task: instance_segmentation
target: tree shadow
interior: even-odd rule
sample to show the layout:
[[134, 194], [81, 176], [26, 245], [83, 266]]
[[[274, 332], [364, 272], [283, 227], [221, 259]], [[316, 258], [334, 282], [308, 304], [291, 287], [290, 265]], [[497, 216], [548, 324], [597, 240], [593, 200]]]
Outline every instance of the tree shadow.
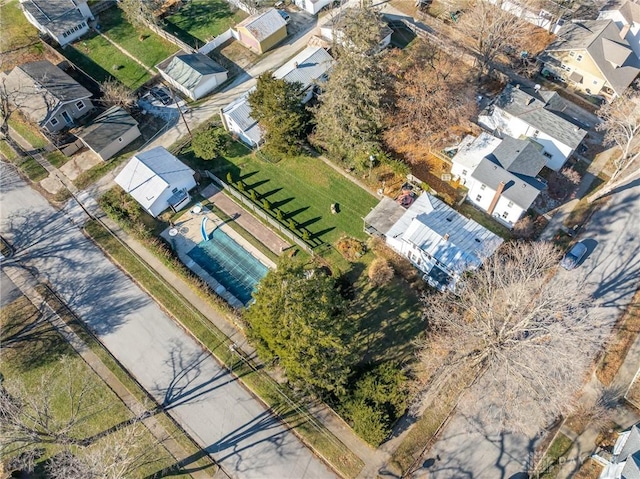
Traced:
[[[259, 180], [254, 183], [250, 184], [245, 184], [245, 189], [248, 190], [256, 189], [258, 187], [262, 185], [270, 182], [270, 180], [268, 179], [261, 179], [263, 180]], [[266, 196], [264, 194], [260, 194], [261, 198]]]
[[305, 206], [307, 207], [302, 207], [284, 214], [284, 218], [288, 220], [293, 218], [309, 209], [309, 206]]
[[298, 229], [309, 228], [307, 227], [321, 220], [323, 218], [321, 217], [315, 217], [307, 220], [306, 220], [298, 225]]
[[[277, 193], [284, 189], [281, 187], [279, 187], [260, 194], [261, 197], [263, 198], [267, 198]], [[274, 205], [278, 204], [276, 203], [278, 202], [274, 203], [272, 204]], [[268, 180], [264, 182], [262, 183], [264, 183], [268, 181]]]
[[275, 209], [276, 208], [280, 208], [286, 204], [294, 200], [296, 198], [290, 197], [272, 203], [272, 207]]
[[311, 237], [312, 240], [319, 239], [323, 238], [321, 237], [323, 236], [336, 229], [334, 228], [336, 227], [330, 227], [323, 230], [318, 231], [312, 234]]

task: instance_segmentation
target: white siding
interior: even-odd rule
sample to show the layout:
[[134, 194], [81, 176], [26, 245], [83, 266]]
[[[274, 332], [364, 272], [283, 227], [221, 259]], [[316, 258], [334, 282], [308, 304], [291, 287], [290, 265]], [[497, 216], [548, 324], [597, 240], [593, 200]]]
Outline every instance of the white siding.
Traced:
[[492, 215], [501, 222], [508, 226], [510, 229], [520, 218], [524, 212], [522, 208], [504, 197], [500, 197]]
[[178, 190], [185, 189], [188, 191], [196, 187], [196, 183], [193, 176], [188, 177], [185, 175], [184, 179], [176, 184], [169, 185], [158, 197], [147, 211], [153, 216], [156, 217], [164, 211], [169, 208], [168, 199], [174, 194], [173, 191], [176, 187]]
[[141, 135], [141, 134], [137, 126], [134, 126], [119, 138], [114, 141], [98, 152], [95, 152], [104, 160], [108, 160], [125, 147]]

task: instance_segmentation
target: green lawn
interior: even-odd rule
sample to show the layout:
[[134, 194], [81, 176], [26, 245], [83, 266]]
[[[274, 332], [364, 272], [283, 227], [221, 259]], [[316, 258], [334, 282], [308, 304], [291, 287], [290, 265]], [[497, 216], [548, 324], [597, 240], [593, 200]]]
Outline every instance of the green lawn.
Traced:
[[0, 155], [2, 155], [8, 160], [11, 162], [15, 162], [18, 158], [17, 154], [9, 144], [4, 140], [0, 140]]
[[[90, 416], [86, 421], [79, 421], [71, 430], [71, 435], [79, 439], [90, 438], [107, 431], [132, 417], [131, 413], [105, 383], [89, 369], [85, 362], [49, 324], [39, 310], [25, 296], [21, 296], [0, 310], [0, 338], [3, 345], [3, 357], [1, 371], [6, 382], [20, 379], [27, 391], [34, 391], [40, 386], [42, 376], [54, 374], [60, 366], [59, 358], [66, 356], [74, 371], [80, 371], [76, 381], [89, 386], [85, 412]], [[155, 446], [149, 433], [144, 429], [140, 441], [156, 450], [155, 456], [159, 460], [153, 464], [144, 465], [135, 473], [134, 477], [145, 478], [163, 468], [171, 465], [176, 461], [160, 446]], [[51, 399], [51, 416], [65, 419], [69, 407], [67, 395], [63, 391]], [[42, 443], [38, 446], [44, 448], [43, 461], [62, 449], [59, 445]], [[3, 462], [11, 454], [8, 447], [0, 455]], [[100, 445], [101, 439], [94, 439], [92, 447]]]
[[224, 0], [193, 0], [183, 5], [177, 13], [165, 19], [166, 23], [165, 29], [183, 41], [197, 48], [241, 21], [248, 16], [244, 11], [236, 9]]
[[162, 38], [147, 28], [137, 30], [123, 18], [121, 8], [113, 7], [99, 14], [99, 19], [101, 27], [101, 32], [103, 33], [148, 67], [153, 67], [180, 49], [175, 45]]
[[42, 134], [38, 128], [23, 117], [20, 113], [16, 111], [12, 115], [8, 122], [11, 127], [35, 149], [44, 148], [49, 142]]
[[2, 53], [2, 70], [7, 71], [11, 70], [15, 65], [29, 61], [33, 61], [42, 59], [44, 50], [43, 46], [39, 39], [37, 30], [26, 19], [23, 13], [18, 0], [11, 0], [0, 5], [0, 49]]
[[89, 34], [73, 44], [73, 46], [67, 46], [63, 51], [64, 55], [99, 83], [114, 78], [134, 90], [151, 78], [150, 74], [138, 64], [121, 52], [101, 36], [94, 34]]
[[56, 150], [45, 155], [46, 158], [54, 167], [59, 168], [71, 159], [66, 156], [60, 151]]
[[[225, 159], [208, 162], [207, 166], [226, 182], [226, 174], [230, 171], [235, 181], [242, 179], [245, 185], [245, 190], [255, 189], [259, 198], [267, 198], [273, 209], [277, 208], [282, 211], [286, 220], [292, 218], [298, 224], [300, 229], [305, 228], [311, 232], [312, 237], [328, 243], [335, 243], [341, 236], [346, 235], [361, 239], [368, 238], [363, 229], [363, 218], [378, 201], [374, 196], [362, 189], [318, 159], [306, 156], [284, 158], [275, 164], [258, 159], [252, 154], [245, 154], [241, 149], [238, 156], [231, 154]], [[181, 155], [189, 164], [193, 158], [188, 150]], [[331, 214], [331, 203], [338, 204], [339, 213]]]

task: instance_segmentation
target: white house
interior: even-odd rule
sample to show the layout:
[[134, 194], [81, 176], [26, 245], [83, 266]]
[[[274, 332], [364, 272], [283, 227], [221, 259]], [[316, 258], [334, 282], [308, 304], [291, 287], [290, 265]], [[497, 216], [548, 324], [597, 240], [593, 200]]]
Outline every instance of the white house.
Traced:
[[[302, 88], [305, 93], [301, 103], [307, 103], [313, 96], [315, 89], [328, 78], [329, 73], [334, 63], [333, 59], [326, 50], [320, 47], [314, 47], [310, 46], [276, 70], [273, 74], [275, 78], [283, 79], [289, 82], [298, 82], [302, 84]], [[227, 131], [237, 135], [243, 142], [252, 148], [257, 147], [262, 141], [262, 133], [256, 120], [251, 117], [251, 109], [248, 102], [248, 96], [255, 89], [251, 90], [227, 106], [221, 109], [222, 122]]]
[[88, 22], [94, 18], [90, 9], [85, 0], [20, 0], [23, 11], [28, 21], [44, 34], [54, 39], [59, 45], [63, 46], [74, 41], [89, 31]]
[[128, 193], [150, 214], [156, 217], [169, 207], [177, 211], [190, 201], [189, 191], [195, 187], [194, 171], [171, 154], [163, 147], [156, 147], [150, 150], [135, 154], [114, 180]]
[[636, 479], [640, 478], [640, 425], [635, 425], [629, 430], [621, 433], [614, 446], [611, 459], [605, 459], [597, 455], [593, 458], [605, 467], [599, 477], [601, 479]]
[[[341, 27], [341, 21], [343, 17], [339, 15], [337, 15], [321, 26], [320, 31], [321, 36], [329, 42], [330, 44], [334, 42], [341, 44], [345, 41], [345, 33]], [[381, 22], [380, 27], [379, 46], [373, 53], [377, 53], [388, 47], [390, 44], [393, 31], [387, 24]]]
[[619, 4], [607, 10], [604, 10], [599, 13], [598, 20], [613, 20], [620, 31], [620, 36], [626, 40], [637, 57], [640, 58], [640, 5], [634, 1], [630, 0], [622, 0]]
[[160, 74], [165, 80], [191, 99], [196, 100], [205, 96], [227, 80], [228, 71], [206, 55], [199, 53], [190, 54], [182, 52], [171, 56], [156, 66]]
[[138, 122], [121, 107], [115, 106], [104, 112], [93, 120], [90, 125], [77, 131], [76, 135], [83, 143], [103, 160], [108, 160], [125, 147], [136, 139], [142, 135], [138, 128]]
[[587, 132], [577, 120], [568, 115], [572, 106], [555, 92], [537, 89], [526, 88], [517, 84], [508, 84], [492, 106], [488, 115], [479, 115], [478, 122], [481, 126], [499, 136], [506, 135], [516, 138], [527, 137], [534, 141], [542, 147], [542, 154], [547, 159], [546, 166], [554, 171], [558, 171], [583, 140]]
[[471, 141], [467, 137], [452, 160], [452, 175], [468, 188], [467, 199], [476, 206], [494, 217], [506, 226], [510, 228], [521, 218], [546, 185], [536, 177], [547, 160], [540, 152], [538, 146], [528, 140], [521, 140], [508, 137], [501, 139], [493, 137], [487, 133], [483, 133]]
[[502, 239], [474, 221], [463, 216], [432, 195], [423, 192], [406, 211], [401, 205], [386, 197], [364, 218], [365, 229], [368, 233], [383, 236], [387, 244], [397, 252], [410, 260], [415, 267], [424, 273], [423, 279], [437, 289], [454, 289], [456, 282], [464, 272], [478, 268], [503, 243]]
[[323, 8], [327, 6], [333, 2], [333, 0], [294, 0], [294, 4], [299, 8], [306, 11], [312, 15], [317, 15]]

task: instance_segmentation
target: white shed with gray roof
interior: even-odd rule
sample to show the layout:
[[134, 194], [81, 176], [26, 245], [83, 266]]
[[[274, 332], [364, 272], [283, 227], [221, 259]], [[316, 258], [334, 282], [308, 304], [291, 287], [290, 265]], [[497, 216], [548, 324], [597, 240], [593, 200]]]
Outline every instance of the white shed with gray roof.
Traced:
[[276, 79], [283, 79], [289, 82], [299, 82], [306, 93], [303, 99], [303, 103], [307, 102], [312, 98], [313, 92], [313, 87], [327, 80], [330, 71], [334, 64], [334, 60], [324, 48], [309, 46], [293, 58], [276, 70], [273, 74]]
[[157, 65], [157, 69], [163, 78], [181, 92], [193, 100], [200, 99], [212, 91], [227, 80], [227, 70], [206, 55], [199, 53], [190, 54], [182, 52], [170, 57]]
[[93, 151], [103, 160], [108, 160], [125, 147], [136, 139], [142, 135], [138, 128], [138, 122], [126, 111], [122, 107], [114, 106], [104, 112], [93, 120], [90, 125], [77, 131], [76, 135], [87, 147]]
[[243, 96], [235, 100], [227, 106], [221, 109], [221, 118], [226, 130], [236, 135], [246, 144], [252, 148], [259, 146], [263, 139], [261, 131], [257, 121], [251, 117], [251, 108], [248, 102], [248, 95], [255, 89], [253, 88]]

